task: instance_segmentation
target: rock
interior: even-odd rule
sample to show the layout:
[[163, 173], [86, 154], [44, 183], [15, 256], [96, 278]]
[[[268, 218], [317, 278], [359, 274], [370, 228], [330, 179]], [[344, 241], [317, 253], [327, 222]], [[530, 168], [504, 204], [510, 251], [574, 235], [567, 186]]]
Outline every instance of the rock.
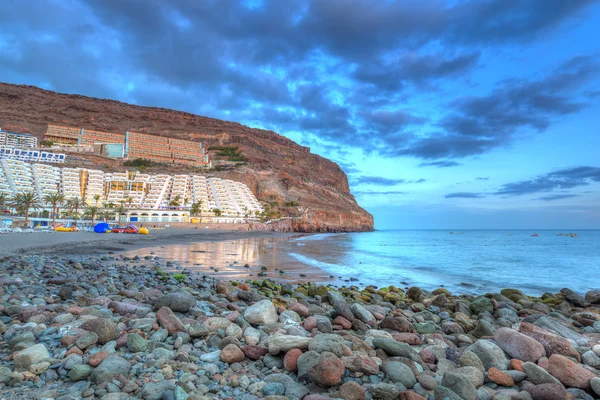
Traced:
[[[593, 391], [596, 395], [600, 395], [600, 377], [595, 377], [590, 380], [590, 384]], [[592, 301], [588, 299], [589, 302], [593, 304], [599, 304], [597, 303]], [[0, 377], [0, 382], [2, 382], [1, 378]], [[0, 375], [1, 377], [1, 373]]]
[[418, 378], [418, 383], [426, 390], [434, 390], [438, 383], [436, 379], [433, 376], [425, 374], [421, 374]]
[[500, 328], [496, 331], [495, 338], [496, 344], [511, 357], [524, 361], [535, 362], [546, 355], [544, 347], [541, 343], [534, 339], [509, 328]]
[[572, 346], [568, 340], [554, 333], [527, 322], [522, 321], [519, 328], [521, 333], [526, 335], [534, 339], [539, 342], [544, 346], [547, 356], [554, 354], [560, 354], [565, 356], [574, 358], [578, 361], [581, 360], [580, 355]]
[[183, 291], [179, 292], [171, 293], [161, 296], [154, 301], [153, 305], [155, 310], [159, 310], [163, 307], [167, 307], [175, 312], [187, 313], [192, 306], [196, 305], [196, 299], [193, 295], [188, 292]]
[[309, 368], [308, 375], [311, 380], [317, 384], [324, 387], [330, 387], [339, 384], [345, 369], [342, 362], [335, 354], [328, 352], [324, 352], [318, 356], [315, 364]]
[[341, 359], [346, 369], [353, 372], [358, 372], [369, 375], [374, 375], [378, 374], [379, 370], [379, 365], [376, 358], [370, 357], [366, 355], [358, 354], [358, 355], [343, 357]]
[[105, 344], [113, 340], [116, 340], [119, 336], [119, 330], [116, 324], [109, 319], [103, 318], [95, 318], [87, 321], [81, 325], [81, 329], [97, 334], [99, 344]]
[[449, 389], [465, 400], [477, 400], [477, 390], [469, 378], [461, 374], [456, 373], [452, 371], [447, 371], [443, 376], [441, 384], [445, 387]]
[[526, 387], [525, 389], [531, 396], [533, 400], [562, 400], [569, 399], [570, 396], [565, 388], [560, 384], [553, 384], [547, 383], [538, 385]]
[[484, 374], [480, 370], [475, 367], [471, 366], [465, 366], [451, 371], [455, 374], [458, 374], [464, 376], [469, 379], [470, 382], [476, 387], [483, 385], [484, 381]]
[[508, 375], [493, 366], [488, 372], [488, 380], [501, 386], [511, 387], [515, 384], [512, 378]]
[[295, 372], [297, 369], [297, 362], [298, 358], [302, 355], [302, 350], [296, 348], [288, 351], [285, 355], [283, 361], [283, 365], [286, 371], [291, 372]]
[[577, 307], [585, 307], [589, 306], [588, 300], [587, 302], [584, 297], [578, 294], [567, 288], [564, 288], [560, 290], [560, 292], [570, 303]]
[[177, 316], [173, 312], [170, 308], [166, 307], [162, 307], [156, 312], [156, 316], [161, 326], [167, 330], [171, 336], [179, 332], [185, 332], [185, 328], [183, 324]]
[[385, 317], [380, 323], [379, 327], [383, 329], [388, 329], [393, 330], [399, 332], [403, 332], [412, 333], [416, 332], [413, 325], [406, 318], [402, 317]]
[[247, 308], [244, 314], [244, 319], [250, 323], [254, 325], [259, 325], [263, 326], [275, 323], [278, 319], [277, 311], [273, 303], [269, 300], [262, 300]]
[[300, 378], [308, 376], [309, 371], [312, 366], [315, 365], [319, 357], [319, 353], [313, 352], [314, 351], [309, 351], [302, 354], [297, 360], [297, 365], [298, 371], [297, 376]]
[[600, 290], [590, 290], [592, 291], [588, 291], [585, 295], [585, 299], [588, 303], [597, 305], [600, 304]]
[[505, 356], [503, 350], [495, 344], [487, 340], [479, 339], [473, 345], [469, 346], [466, 350], [473, 352], [482, 362], [486, 370], [492, 367], [495, 367], [501, 370], [507, 369], [510, 361]]
[[388, 376], [391, 381], [395, 383], [399, 382], [409, 389], [413, 387], [417, 382], [413, 372], [407, 365], [399, 361], [388, 361], [384, 363], [384, 371]]
[[40, 363], [34, 364], [30, 366], [29, 371], [34, 374], [36, 375], [40, 375], [45, 372], [47, 371], [50, 366], [50, 362], [42, 362]]
[[357, 383], [353, 381], [348, 381], [340, 386], [339, 392], [342, 399], [347, 400], [365, 400], [366, 396], [365, 390]]
[[434, 390], [434, 399], [437, 400], [463, 400], [461, 397], [448, 388], [445, 387], [441, 385], [437, 385], [435, 389]]
[[138, 352], [142, 352], [146, 351], [147, 347], [147, 343], [148, 341], [141, 336], [135, 333], [130, 333], [128, 334], [127, 335], [127, 346], [130, 352], [136, 353]]
[[390, 384], [384, 383], [380, 383], [369, 386], [368, 391], [374, 400], [394, 400], [398, 399], [400, 394], [401, 390], [398, 386]]
[[164, 396], [164, 392], [168, 392], [173, 390], [175, 386], [172, 382], [166, 380], [159, 382], [149, 382], [144, 384], [141, 391], [141, 395], [142, 399], [147, 400], [156, 400], [169, 399], [174, 397]]
[[17, 371], [28, 371], [31, 365], [39, 363], [46, 361], [50, 359], [50, 355], [44, 344], [37, 344], [20, 351], [14, 355], [14, 366]]
[[269, 353], [268, 349], [264, 347], [256, 345], [246, 345], [241, 348], [246, 357], [252, 360], [256, 360], [264, 356]]
[[544, 383], [555, 384], [560, 384], [560, 381], [548, 373], [546, 370], [535, 364], [530, 362], [526, 362], [521, 365], [523, 371], [531, 382], [537, 385], [546, 384]]
[[95, 368], [91, 375], [91, 381], [97, 384], [108, 382], [113, 379], [116, 375], [123, 374], [127, 374], [131, 368], [131, 364], [126, 360], [120, 357], [115, 355], [111, 355], [103, 360], [97, 368]]
[[549, 359], [548, 372], [559, 380], [565, 386], [583, 389], [590, 389], [590, 380], [596, 376], [595, 374], [576, 363], [561, 355], [553, 354]]
[[328, 291], [327, 295], [329, 302], [333, 307], [338, 315], [342, 316], [342, 317], [351, 322], [355, 319], [354, 315], [350, 307], [346, 302], [344, 298], [339, 292], [333, 291]]
[[262, 391], [265, 396], [279, 396], [284, 394], [285, 390], [283, 384], [276, 382], [269, 382], [271, 383], [267, 383], [263, 386]]
[[369, 324], [373, 324], [373, 326], [375, 322], [375, 318], [371, 312], [370, 312], [363, 306], [359, 303], [354, 303], [351, 305], [351, 309], [356, 318], [357, 318], [363, 322]]
[[208, 336], [209, 336], [210, 332], [209, 328], [203, 323], [201, 322], [195, 322], [191, 324], [190, 325], [188, 329], [188, 334], [193, 338], [204, 338]]
[[[587, 346], [589, 342], [589, 339], [575, 331], [572, 328], [556, 319], [552, 318], [548, 316], [543, 316], [536, 319], [533, 323], [533, 325], [543, 328], [559, 335], [560, 337], [574, 341], [578, 346]], [[525, 332], [523, 332], [523, 322], [521, 325], [521, 333], [528, 334]]]
[[97, 367], [109, 354], [105, 351], [99, 351], [90, 356], [88, 360], [88, 364], [93, 367]]
[[88, 378], [92, 373], [95, 369], [91, 366], [86, 364], [80, 364], [75, 366], [69, 371], [68, 376], [73, 382], [77, 382], [84, 379]]
[[600, 356], [597, 355], [594, 351], [590, 350], [581, 355], [581, 360], [584, 364], [592, 367], [598, 369], [600, 366]]
[[75, 344], [79, 349], [84, 350], [89, 347], [97, 343], [98, 341], [98, 336], [96, 333], [92, 332], [86, 332], [78, 337], [75, 342]]
[[227, 363], [231, 363], [240, 362], [244, 360], [245, 356], [244, 352], [240, 348], [234, 344], [229, 344], [223, 348], [220, 354], [220, 360]]
[[11, 373], [12, 373], [11, 369], [5, 366], [0, 366], [0, 384], [5, 384], [9, 382], [11, 378]]
[[286, 352], [294, 348], [303, 349], [307, 349], [312, 338], [306, 337], [287, 335], [275, 335], [268, 338], [268, 344], [269, 354], [275, 355], [281, 352]]
[[339, 357], [350, 354], [351, 350], [346, 346], [344, 338], [342, 336], [334, 334], [324, 334], [319, 334], [313, 337], [308, 346], [309, 350], [314, 351], [320, 353], [327, 351], [333, 353]]
[[480, 297], [471, 302], [470, 309], [473, 314], [480, 314], [480, 313], [485, 311], [486, 312], [492, 313], [494, 312], [494, 308], [490, 299], [486, 297]]
[[417, 351], [409, 345], [405, 343], [398, 342], [392, 339], [382, 338], [375, 338], [373, 341], [373, 346], [381, 349], [385, 351], [388, 355], [393, 356], [400, 356], [409, 358], [416, 362], [421, 362], [420, 357]]
[[292, 303], [288, 309], [295, 312], [299, 315], [304, 318], [308, 317], [309, 313], [307, 307], [300, 303], [296, 302], [297, 303]]

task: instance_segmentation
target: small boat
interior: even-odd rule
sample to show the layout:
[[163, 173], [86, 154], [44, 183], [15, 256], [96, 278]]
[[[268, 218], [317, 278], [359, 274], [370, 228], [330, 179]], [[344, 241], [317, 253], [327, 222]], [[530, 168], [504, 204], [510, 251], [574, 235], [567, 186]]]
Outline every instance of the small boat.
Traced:
[[61, 224], [56, 226], [52, 229], [57, 232], [77, 232], [78, 230], [79, 229], [75, 226], [64, 226], [64, 224]]
[[562, 232], [560, 233], [558, 233], [557, 236], [564, 236]]
[[454, 234], [454, 232], [450, 232], [450, 234]]
[[536, 233], [535, 233], [530, 236], [534, 237], [536, 237], [540, 236]]
[[138, 230], [138, 234], [148, 235], [149, 234], [149, 230], [145, 227], [142, 227]]

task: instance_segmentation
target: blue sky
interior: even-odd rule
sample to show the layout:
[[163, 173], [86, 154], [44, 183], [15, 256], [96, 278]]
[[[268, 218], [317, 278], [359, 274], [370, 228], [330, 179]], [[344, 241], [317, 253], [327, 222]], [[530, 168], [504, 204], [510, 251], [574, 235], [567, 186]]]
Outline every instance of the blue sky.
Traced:
[[274, 130], [339, 163], [348, 174], [352, 191], [361, 205], [374, 214], [377, 228], [600, 228], [600, 2], [591, 0], [467, 0], [371, 1], [363, 0], [293, 1], [188, 1], [52, 0], [44, 2], [0, 1], [0, 81], [28, 84], [62, 92], [109, 98], [136, 104], [172, 108]]

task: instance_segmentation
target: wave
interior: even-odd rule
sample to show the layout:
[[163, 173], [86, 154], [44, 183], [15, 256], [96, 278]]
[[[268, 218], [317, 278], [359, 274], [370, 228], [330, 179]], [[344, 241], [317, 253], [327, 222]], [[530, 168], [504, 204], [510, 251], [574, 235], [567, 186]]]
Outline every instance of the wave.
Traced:
[[300, 254], [294, 253], [288, 253], [289, 256], [304, 264], [318, 268], [327, 271], [327, 272], [340, 274], [347, 268], [337, 264], [329, 263], [317, 260]]

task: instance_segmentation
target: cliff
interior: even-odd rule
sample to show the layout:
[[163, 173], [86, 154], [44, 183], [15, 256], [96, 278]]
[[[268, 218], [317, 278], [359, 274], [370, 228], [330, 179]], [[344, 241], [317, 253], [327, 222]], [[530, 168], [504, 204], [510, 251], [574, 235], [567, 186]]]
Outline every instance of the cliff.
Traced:
[[[162, 108], [136, 106], [116, 101], [57, 93], [31, 86], [15, 85], [0, 83], [0, 127], [7, 130], [32, 133], [42, 138], [48, 123], [114, 132], [135, 131], [185, 139], [202, 140], [205, 147], [213, 145], [237, 145], [249, 162], [232, 170], [210, 172], [213, 176], [241, 181], [247, 184], [259, 199], [283, 203], [296, 200], [301, 206], [292, 211], [301, 217], [281, 225], [281, 229], [308, 232], [366, 231], [373, 229], [373, 217], [358, 205], [350, 192], [347, 177], [337, 164], [320, 156], [310, 153], [310, 149], [272, 131], [250, 128], [240, 124]], [[88, 161], [99, 164], [103, 162], [100, 157], [88, 157]], [[113, 161], [110, 166], [119, 166]]]

